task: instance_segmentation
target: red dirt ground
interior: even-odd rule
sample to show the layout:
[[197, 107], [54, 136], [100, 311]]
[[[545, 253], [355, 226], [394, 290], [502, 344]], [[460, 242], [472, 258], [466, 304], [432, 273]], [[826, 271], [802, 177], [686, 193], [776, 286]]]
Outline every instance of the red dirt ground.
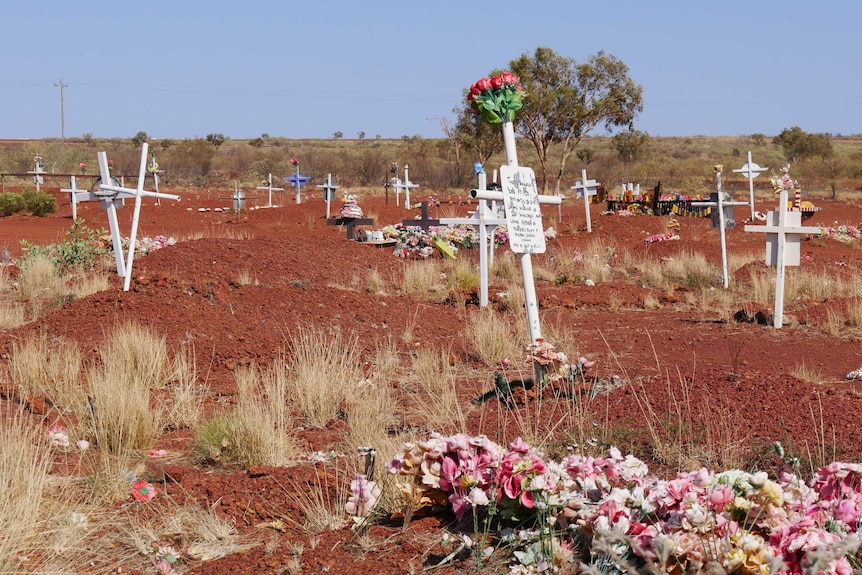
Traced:
[[[450, 350], [451, 358], [481, 375], [464, 380], [459, 391], [471, 433], [484, 432], [501, 443], [512, 440], [494, 427], [508, 414], [493, 400], [478, 408], [467, 400], [491, 388], [493, 368], [479, 365], [467, 358], [464, 325], [477, 306], [433, 303], [398, 292], [405, 260], [393, 256], [391, 250], [346, 240], [344, 229], [326, 225], [324, 204], [318, 194], [295, 206], [292, 193], [276, 198], [284, 207], [255, 210], [240, 215], [198, 209], [229, 206], [228, 192], [182, 190], [182, 202], [144, 203], [138, 236], [170, 235], [184, 241], [135, 260], [131, 292], [122, 292], [122, 280], [112, 275], [110, 289], [68, 304], [21, 328], [0, 331], [0, 359], [8, 358], [13, 342], [39, 331], [76, 341], [93, 355], [113, 321], [132, 319], [147, 323], [166, 336], [170, 347], [191, 343], [210, 366], [206, 376], [214, 397], [228, 398], [236, 391], [231, 372], [239, 365], [270, 362], [284, 346], [285, 335], [302, 321], [356, 331], [370, 352], [376, 341], [392, 337], [405, 358], [417, 345]], [[710, 429], [745, 444], [748, 465], [769, 466], [768, 447], [776, 440], [795, 447], [803, 455], [824, 435], [839, 459], [862, 461], [862, 384], [845, 381], [845, 374], [862, 366], [862, 332], [847, 329], [841, 337], [828, 336], [824, 327], [829, 308], [839, 310], [843, 300], [787, 304], [792, 323], [779, 330], [755, 323], [724, 323], [714, 311], [687, 304], [684, 285], [668, 294], [616, 280], [594, 286], [537, 284], [543, 325], [553, 326], [555, 333], [569, 333], [579, 349], [565, 351], [597, 360], [598, 377], [622, 376], [628, 383], [595, 402], [594, 418], [648, 458], [646, 424], [636, 398], [645, 392], [659, 418], [676, 422], [675, 406], [690, 414], [691, 424], [724, 423]], [[242, 532], [270, 544], [210, 562], [192, 563], [188, 573], [280, 573], [291, 556], [291, 543], [303, 542], [302, 573], [404, 573], [443, 558], [438, 531], [451, 517], [419, 517], [404, 531], [398, 519], [376, 525], [360, 540], [348, 527], [313, 537], [302, 533], [290, 522], [284, 535], [255, 526], [281, 518], [301, 523], [302, 505], [284, 486], [312, 485], [318, 476], [311, 465], [231, 471], [196, 467], [182, 460], [164, 468], [165, 492], [176, 499], [212, 505]], [[719, 236], [707, 219], [680, 218], [680, 241], [646, 244], [644, 237], [665, 231], [666, 217], [601, 215], [602, 205], [592, 205], [592, 234], [586, 232], [583, 204], [566, 204], [547, 254], [533, 256], [535, 266], [599, 239], [616, 250], [657, 259], [688, 251], [702, 252], [712, 262], [720, 260]], [[68, 198], [55, 190], [60, 212], [44, 218], [17, 216], [0, 219], [0, 250], [6, 247], [13, 258], [21, 254], [19, 239], [41, 244], [60, 241], [72, 222]], [[857, 275], [862, 267], [862, 249], [830, 240], [809, 240], [802, 243], [802, 268], [838, 270]], [[858, 202], [818, 200], [821, 211], [807, 225], [861, 224], [862, 208]], [[360, 205], [380, 226], [417, 215], [379, 197], [362, 198]], [[337, 449], [339, 423], [300, 434], [308, 450]], [[727, 237], [728, 252], [764, 251], [764, 234], [744, 233], [741, 223]], [[79, 213], [91, 228], [107, 228], [107, 218], [95, 203], [80, 204]], [[825, 375], [832, 383], [816, 384], [795, 379], [789, 372], [802, 364]], [[369, 269], [376, 269], [387, 283], [383, 293], [371, 294], [364, 290]], [[166, 435], [161, 446], [173, 452], [187, 447], [190, 438]], [[122, 233], [128, 235], [131, 208], [120, 210]], [[662, 303], [660, 309], [643, 309], [647, 293]], [[416, 343], [404, 344], [399, 337], [412, 326]], [[439, 209], [466, 215], [470, 207], [445, 205]], [[249, 272], [258, 285], [240, 285], [240, 272]], [[438, 573], [458, 573], [470, 563], [438, 569]], [[738, 273], [734, 281], [744, 282], [748, 274]]]

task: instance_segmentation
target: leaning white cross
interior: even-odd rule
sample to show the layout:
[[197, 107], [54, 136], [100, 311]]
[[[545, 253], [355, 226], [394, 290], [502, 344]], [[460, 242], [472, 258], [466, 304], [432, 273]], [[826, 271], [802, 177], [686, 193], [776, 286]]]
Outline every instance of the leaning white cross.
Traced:
[[600, 184], [594, 180], [588, 180], [586, 174], [586, 170], [582, 169], [582, 179], [570, 188], [576, 190], [576, 197], [583, 197], [584, 201], [586, 218], [587, 231], [591, 234], [591, 217], [589, 203], [590, 205], [590, 196], [597, 196], [597, 186]]
[[273, 187], [272, 182], [272, 177], [271, 173], [268, 173], [266, 186], [259, 186], [255, 188], [258, 190], [268, 190], [268, 203], [267, 207], [273, 207], [272, 200], [272, 191], [283, 191], [283, 188], [277, 187]]
[[[487, 200], [481, 199], [478, 203], [477, 210], [471, 218], [443, 218], [438, 221], [442, 225], [468, 225], [478, 227], [480, 254], [480, 307], [486, 307], [489, 302], [488, 292], [489, 288], [489, 268], [493, 263], [493, 230], [499, 225], [503, 225], [507, 223], [505, 218], [497, 217], [487, 204]], [[486, 175], [483, 171], [478, 176], [478, 189], [470, 192], [486, 191]]]
[[335, 192], [340, 186], [332, 184], [332, 180], [331, 173], [329, 173], [325, 184], [315, 186], [323, 189], [324, 197], [326, 204], [326, 219], [330, 219], [330, 203], [334, 200], [335, 196]]
[[798, 266], [800, 262], [800, 234], [815, 234], [820, 232], [820, 228], [811, 226], [807, 227], [801, 225], [801, 211], [787, 211], [788, 198], [786, 189], [780, 190], [778, 211], [768, 211], [766, 225], [745, 225], [745, 232], [766, 232], [766, 264], [776, 267], [776, 278], [773, 328], [781, 328], [783, 324], [783, 315], [785, 270], [785, 266]]
[[733, 173], [740, 173], [749, 179], [749, 181], [751, 221], [755, 221], [754, 190], [753, 182], [754, 178], [767, 170], [767, 167], [762, 167], [752, 161], [752, 156], [751, 151], [748, 151], [748, 162], [739, 169], [734, 169]]
[[408, 210], [411, 208], [410, 197], [410, 190], [413, 188], [418, 188], [420, 185], [411, 183], [409, 179], [409, 166], [405, 164], [404, 169], [404, 181], [400, 180], [397, 176], [393, 179], [392, 187], [395, 189], [396, 197], [396, 206], [399, 206], [399, 194], [402, 189], [405, 193], [405, 206]]
[[[111, 237], [115, 258], [118, 276], [125, 278], [123, 291], [129, 291], [137, 231], [139, 221], [142, 197], [150, 197], [180, 201], [179, 195], [151, 192], [143, 189], [146, 171], [147, 143], [143, 143], [138, 181], [136, 190], [112, 184], [115, 180], [111, 178], [106, 152], [102, 151], [97, 153], [100, 171], [100, 180], [98, 188], [91, 192], [85, 191], [78, 191], [74, 181], [72, 190], [65, 190], [74, 192], [76, 202], [85, 201], [100, 201], [101, 207], [107, 211]], [[132, 220], [127, 261], [123, 260], [123, 250], [116, 210], [122, 207], [126, 198], [135, 198], [135, 205]]]
[[506, 216], [510, 247], [513, 253], [518, 255], [525, 292], [525, 304], [531, 343], [535, 344], [542, 339], [530, 253], [544, 253], [546, 248], [541, 216], [540, 204], [559, 205], [562, 201], [562, 196], [539, 196], [534, 171], [530, 168], [518, 166], [517, 153], [512, 122], [504, 122], [502, 128], [507, 165], [501, 166], [500, 171], [503, 191], [471, 192], [472, 196], [478, 199], [495, 200], [503, 199]]

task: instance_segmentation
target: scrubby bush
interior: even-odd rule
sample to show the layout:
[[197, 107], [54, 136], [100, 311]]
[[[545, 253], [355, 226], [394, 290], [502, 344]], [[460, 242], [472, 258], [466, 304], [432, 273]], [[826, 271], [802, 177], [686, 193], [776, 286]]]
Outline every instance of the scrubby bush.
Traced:
[[37, 192], [31, 190], [27, 190], [22, 193], [25, 206], [25, 210], [38, 217], [44, 217], [47, 213], [57, 213], [57, 203], [55, 198], [50, 194], [41, 191]]
[[25, 208], [25, 202], [23, 196], [17, 193], [6, 192], [4, 193], [0, 193], [0, 217], [10, 216], [16, 213], [23, 211]]

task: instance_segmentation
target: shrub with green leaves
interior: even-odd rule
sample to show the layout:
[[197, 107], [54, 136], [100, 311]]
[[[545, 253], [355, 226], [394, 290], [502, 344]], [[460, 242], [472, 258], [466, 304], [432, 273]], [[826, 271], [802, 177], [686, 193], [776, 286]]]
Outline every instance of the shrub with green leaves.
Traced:
[[39, 191], [25, 190], [22, 195], [24, 200], [25, 210], [38, 217], [44, 217], [47, 213], [57, 213], [57, 203], [55, 198], [50, 194]]
[[27, 253], [22, 259], [21, 265], [25, 267], [29, 259], [42, 255], [49, 257], [61, 268], [82, 268], [90, 270], [94, 269], [101, 259], [108, 251], [99, 239], [100, 235], [106, 234], [105, 230], [96, 230], [89, 228], [80, 217], [73, 222], [70, 230], [66, 232], [66, 238], [58, 244], [50, 244], [46, 246], [38, 246], [26, 240], [21, 240], [21, 245]]
[[22, 194], [7, 192], [0, 193], [0, 217], [6, 217], [22, 211], [25, 209], [25, 202]]

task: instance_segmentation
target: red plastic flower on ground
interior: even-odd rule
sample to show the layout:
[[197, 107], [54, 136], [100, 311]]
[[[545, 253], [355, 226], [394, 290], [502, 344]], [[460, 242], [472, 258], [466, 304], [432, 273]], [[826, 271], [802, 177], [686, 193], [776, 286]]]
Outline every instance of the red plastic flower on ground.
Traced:
[[142, 502], [147, 502], [152, 500], [156, 495], [155, 487], [150, 483], [142, 479], [135, 481], [132, 485], [132, 497], [136, 500]]

